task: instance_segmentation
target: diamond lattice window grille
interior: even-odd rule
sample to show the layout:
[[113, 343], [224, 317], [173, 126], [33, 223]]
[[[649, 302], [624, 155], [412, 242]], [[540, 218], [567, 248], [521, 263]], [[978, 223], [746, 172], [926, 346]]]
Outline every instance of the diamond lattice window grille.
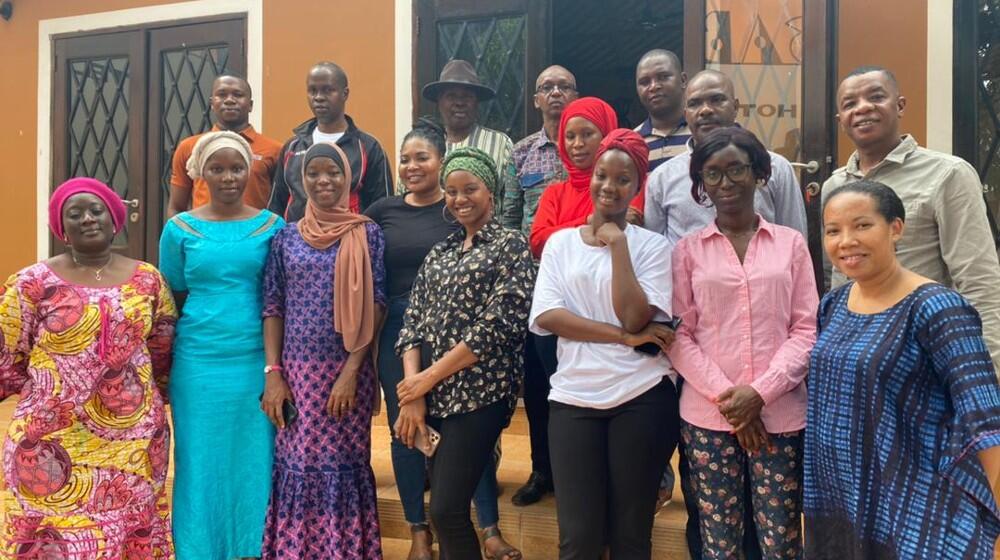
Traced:
[[439, 70], [448, 61], [456, 58], [469, 61], [476, 69], [481, 81], [495, 90], [498, 94], [494, 99], [480, 105], [480, 124], [505, 132], [516, 141], [524, 136], [525, 84], [525, 15], [519, 15], [473, 20], [438, 22], [438, 54]]
[[[69, 122], [68, 177], [86, 176], [95, 178], [109, 185], [124, 199], [128, 191], [128, 149], [129, 127], [128, 121], [130, 72], [128, 57], [105, 57], [99, 58], [73, 60], [69, 62]], [[116, 238], [116, 247], [127, 243], [127, 232], [123, 230]]]
[[977, 103], [978, 120], [977, 165], [980, 175], [988, 189], [996, 196], [1000, 186], [1000, 0], [981, 0], [977, 25], [977, 68], [978, 72], [977, 81], [978, 96]]
[[161, 133], [160, 143], [162, 151], [161, 187], [163, 191], [164, 208], [169, 196], [172, 157], [178, 143], [185, 138], [209, 130], [212, 126], [210, 99], [212, 83], [217, 76], [226, 72], [229, 59], [229, 49], [225, 46], [200, 46], [195, 48], [186, 48], [162, 52], [160, 65], [162, 85], [161, 106]]

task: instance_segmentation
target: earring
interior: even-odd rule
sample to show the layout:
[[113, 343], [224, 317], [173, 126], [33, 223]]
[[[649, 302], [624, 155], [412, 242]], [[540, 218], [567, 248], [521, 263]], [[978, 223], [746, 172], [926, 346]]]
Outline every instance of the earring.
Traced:
[[[454, 217], [447, 208], [446, 204], [445, 206], [442, 206], [442, 217], [443, 221], [449, 224], [453, 224], [457, 223], [457, 218]], [[447, 216], [452, 216], [453, 219], [449, 220]]]

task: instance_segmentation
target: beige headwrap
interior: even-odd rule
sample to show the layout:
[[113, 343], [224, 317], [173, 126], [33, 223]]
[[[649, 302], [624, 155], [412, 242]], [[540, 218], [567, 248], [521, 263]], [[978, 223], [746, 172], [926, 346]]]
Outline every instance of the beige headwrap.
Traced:
[[222, 149], [231, 148], [237, 151], [245, 160], [248, 168], [252, 165], [253, 157], [250, 145], [243, 137], [236, 133], [229, 131], [216, 131], [203, 134], [196, 143], [186, 165], [187, 174], [194, 180], [202, 178], [202, 172], [207, 161], [211, 155]]

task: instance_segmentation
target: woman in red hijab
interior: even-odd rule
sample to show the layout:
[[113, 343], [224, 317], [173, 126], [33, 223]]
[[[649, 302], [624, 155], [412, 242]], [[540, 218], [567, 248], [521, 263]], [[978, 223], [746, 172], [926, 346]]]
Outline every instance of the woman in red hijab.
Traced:
[[[596, 155], [602, 139], [619, 126], [617, 116], [610, 105], [595, 97], [584, 97], [570, 103], [563, 112], [560, 121], [558, 140], [559, 155], [569, 175], [568, 180], [550, 185], [541, 196], [530, 234], [530, 247], [535, 259], [540, 258], [546, 241], [556, 231], [585, 224], [593, 210], [589, 188]], [[644, 204], [644, 183], [640, 191], [631, 204], [630, 218], [637, 213], [640, 223]]]

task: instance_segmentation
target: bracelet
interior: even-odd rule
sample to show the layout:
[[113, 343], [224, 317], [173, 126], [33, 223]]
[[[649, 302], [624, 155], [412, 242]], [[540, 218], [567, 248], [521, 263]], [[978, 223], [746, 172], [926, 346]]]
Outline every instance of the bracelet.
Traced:
[[281, 365], [275, 364], [273, 365], [265, 365], [264, 370], [265, 375], [269, 374], [275, 371], [283, 373], [284, 369]]

